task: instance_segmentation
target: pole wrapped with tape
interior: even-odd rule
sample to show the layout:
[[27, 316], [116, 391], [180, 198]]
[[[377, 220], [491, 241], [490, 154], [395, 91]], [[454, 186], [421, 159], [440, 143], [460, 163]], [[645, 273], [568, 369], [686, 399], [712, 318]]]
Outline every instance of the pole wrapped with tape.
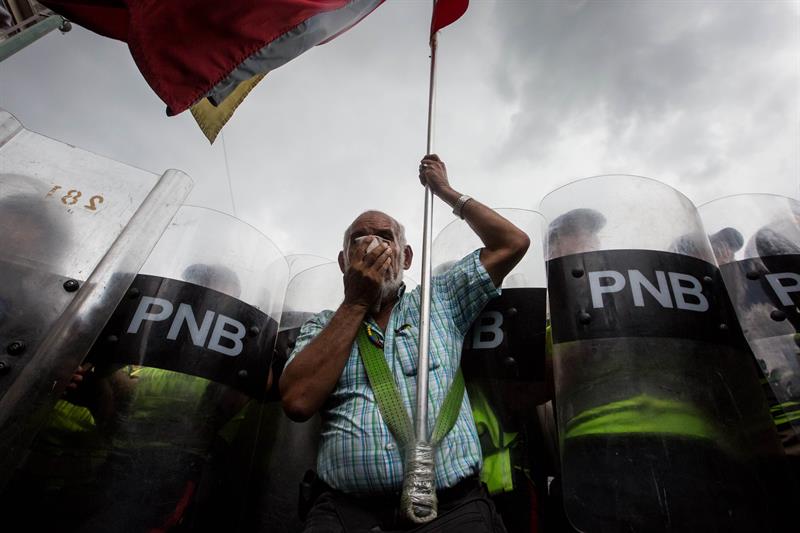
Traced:
[[435, 482], [435, 447], [425, 442], [416, 441], [405, 450], [404, 477], [403, 486], [401, 494], [401, 508], [405, 516], [413, 523], [422, 524], [437, 518], [438, 504]]
[[401, 510], [411, 523], [426, 523], [436, 518], [438, 505], [435, 482], [435, 455], [437, 447], [456, 423], [464, 397], [465, 385], [463, 374], [459, 368], [443, 402], [439, 414], [436, 419], [430, 441], [424, 441], [417, 437], [408, 445], [404, 445], [404, 480], [401, 496]]

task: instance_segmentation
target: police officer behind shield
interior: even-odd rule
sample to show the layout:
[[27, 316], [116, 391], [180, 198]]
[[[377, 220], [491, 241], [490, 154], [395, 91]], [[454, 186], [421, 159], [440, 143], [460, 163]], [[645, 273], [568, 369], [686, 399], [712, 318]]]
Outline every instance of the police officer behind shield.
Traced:
[[[554, 335], [563, 337], [556, 351], [556, 384], [559, 395], [560, 438], [565, 491], [570, 486], [571, 511], [598, 531], [634, 530], [639, 531], [710, 531], [723, 527], [729, 531], [751, 531], [755, 521], [762, 519], [754, 509], [769, 510], [753, 467], [742, 460], [734, 442], [725, 441], [719, 414], [702, 404], [703, 387], [711, 388], [717, 385], [709, 380], [683, 394], [676, 394], [684, 385], [678, 380], [691, 381], [695, 375], [675, 375], [669, 360], [682, 356], [681, 350], [696, 350], [687, 344], [669, 347], [670, 338], [664, 336], [650, 344], [638, 342], [628, 332], [612, 345], [604, 338], [577, 341], [554, 329]], [[591, 252], [568, 264], [593, 264], [595, 269], [610, 268], [610, 253], [600, 261], [590, 253], [600, 248], [597, 237], [605, 222], [601, 214], [587, 209], [575, 209], [556, 218], [550, 226], [548, 239], [551, 276], [582, 280], [583, 270], [562, 272], [555, 260], [573, 254]], [[699, 257], [705, 236], [693, 233], [679, 237], [669, 248], [673, 253]], [[713, 349], [698, 352], [696, 376], [703, 376], [702, 356], [715, 357]], [[618, 320], [614, 324], [623, 328], [632, 315], [607, 311]], [[652, 371], [644, 365], [653, 354], [661, 356]], [[653, 353], [637, 353], [635, 346], [648, 346]], [[722, 376], [727, 369], [710, 370], [709, 374]], [[577, 374], [584, 376], [584, 381], [578, 381]], [[743, 435], [747, 428], [736, 429]], [[662, 353], [659, 344], [667, 346]]]
[[[796, 365], [782, 365], [771, 370], [769, 380], [773, 386], [781, 388], [781, 396], [785, 401], [781, 402], [773, 395], [769, 396], [773, 418], [783, 445], [796, 476], [800, 479], [800, 440], [797, 433], [800, 420], [800, 379], [796, 372]], [[796, 234], [797, 219], [759, 229], [753, 237], [748, 247], [757, 251], [760, 260], [767, 272], [780, 272], [786, 270], [786, 266], [775, 259], [790, 256], [800, 257], [800, 245], [790, 238]], [[800, 358], [800, 321], [796, 312], [784, 313], [787, 321], [795, 332], [791, 337], [794, 342], [782, 342], [773, 346], [773, 354], [778, 355], [782, 350], [787, 358], [792, 356]], [[797, 292], [787, 292], [796, 310], [800, 302]], [[751, 312], [766, 314], [763, 309], [755, 309]], [[779, 337], [774, 335], [775, 341]]]
[[[47, 189], [30, 177], [4, 174], [0, 176], [0, 259], [0, 316], [0, 338], [9, 337], [34, 347], [39, 334], [48, 327], [63, 309], [63, 302], [49, 299], [49, 284], [60, 288], [64, 278], [62, 272], [51, 272], [53, 267], [69, 248], [70, 233], [59, 218], [60, 212], [54, 204], [45, 201]], [[88, 479], [104, 459], [103, 440], [88, 409], [59, 399], [44, 423], [47, 431], [28, 448], [26, 459], [17, 469], [1, 495], [4, 509], [12, 513], [6, 520], [12, 524], [15, 517], [25, 517], [28, 526], [34, 528], [41, 518], [43, 508], [63, 518], [59, 524], [69, 527], [71, 515], [66, 514], [77, 503]], [[0, 369], [12, 372], [4, 374], [0, 395], [4, 394], [23, 365], [29, 362], [29, 358], [11, 357], [4, 350], [0, 358]], [[76, 374], [76, 380], [82, 379], [81, 372]]]
[[[559, 257], [576, 253], [595, 250], [599, 247], [598, 232], [606, 225], [606, 218], [599, 212], [593, 209], [585, 208], [578, 208], [559, 216], [550, 223], [548, 228], [546, 258]], [[557, 531], [575, 531], [569, 523], [564, 510], [561, 474], [557, 470], [547, 489], [547, 496], [545, 500], [543, 514], [543, 524], [546, 529]], [[548, 371], [548, 376], [552, 379], [553, 348], [552, 343], [552, 328], [548, 316], [547, 334], [547, 358], [551, 365]], [[556, 301], [550, 305], [559, 305]]]
[[[53, 490], [49, 487], [40, 487], [36, 498], [41, 512], [35, 516], [35, 523], [46, 529], [59, 525], [63, 530], [98, 531], [168, 531], [179, 527], [196, 527], [196, 514], [207, 520], [220, 509], [206, 500], [206, 480], [211, 472], [211, 460], [228, 452], [226, 442], [237, 431], [238, 413], [245, 407], [247, 397], [231, 388], [200, 377], [149, 366], [146, 354], [142, 354], [144, 365], [121, 365], [97, 359], [94, 365], [86, 363], [76, 371], [64, 399], [58, 403], [34, 445], [35, 456], [27, 462], [29, 470], [42, 470], [56, 464], [63, 467], [54, 475], [68, 476], [61, 484], [70, 490]], [[241, 292], [237, 274], [222, 265], [194, 264], [183, 271], [182, 278], [202, 287], [215, 289], [235, 297]], [[74, 463], [68, 471], [63, 463]]]
[[[151, 366], [146, 354], [141, 354], [141, 364], [99, 369], [98, 373], [113, 384], [114, 398], [113, 426], [109, 429], [113, 442], [110, 459], [100, 480], [109, 495], [105, 507], [88, 521], [87, 528], [107, 531], [146, 530], [169, 531], [189, 521], [191, 513], [213, 510], [195, 508], [204, 476], [208, 475], [211, 458], [224, 453], [225, 446], [223, 429], [246, 404], [247, 396], [228, 387], [201, 377]], [[180, 274], [184, 280], [207, 289], [213, 289], [237, 298], [242, 291], [237, 273], [222, 265], [192, 264]], [[114, 526], [105, 525], [113, 516]]]
[[[419, 310], [419, 289], [406, 293], [402, 284], [402, 271], [411, 267], [412, 251], [406, 243], [402, 226], [388, 215], [369, 210], [357, 217], [346, 231], [339, 263], [344, 276], [345, 300], [336, 311], [323, 311], [304, 325], [280, 381], [283, 405], [290, 417], [303, 421], [319, 410], [323, 424], [318, 462], [322, 491], [311, 510], [306, 525], [306, 531], [350, 531], [376, 528], [395, 529], [403, 526], [396, 514], [403, 474], [402, 455], [380, 412], [366, 378], [356, 339], [367, 335], [371, 344], [382, 349], [406, 411], [411, 415], [415, 396]], [[419, 171], [420, 181], [465, 219], [485, 244], [445, 273], [432, 279], [429, 421], [433, 424], [456, 372], [465, 333], [488, 299], [498, 294], [502, 280], [524, 256], [529, 244], [527, 235], [487, 207], [453, 190], [448, 181], [444, 163], [434, 154], [422, 159]], [[446, 434], [436, 454], [436, 486], [438, 490], [440, 515], [429, 527], [437, 531], [463, 531], [470, 519], [470, 531], [503, 531], [502, 523], [478, 482], [481, 452], [467, 398], [463, 398], [454, 427]]]

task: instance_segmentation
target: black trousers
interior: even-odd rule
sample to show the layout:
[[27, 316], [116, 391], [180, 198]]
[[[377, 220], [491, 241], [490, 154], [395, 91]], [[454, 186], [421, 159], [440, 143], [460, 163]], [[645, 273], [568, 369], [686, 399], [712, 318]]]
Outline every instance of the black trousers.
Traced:
[[413, 526], [405, 523], [399, 511], [399, 495], [372, 497], [354, 497], [328, 487], [317, 497], [306, 519], [304, 533], [383, 533], [399, 531], [421, 533], [474, 533], [507, 533], [502, 521], [484, 487], [477, 479], [471, 478], [461, 482], [455, 486], [436, 493], [439, 500], [438, 516], [433, 522], [420, 526]]

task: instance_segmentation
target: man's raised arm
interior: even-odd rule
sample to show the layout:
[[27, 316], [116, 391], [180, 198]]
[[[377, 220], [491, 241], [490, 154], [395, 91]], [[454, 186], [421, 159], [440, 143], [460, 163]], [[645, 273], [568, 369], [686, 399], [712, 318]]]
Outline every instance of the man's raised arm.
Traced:
[[[496, 287], [500, 286], [504, 278], [524, 256], [530, 244], [530, 239], [524, 232], [493, 210], [474, 199], [470, 199], [461, 205], [461, 214], [464, 219], [483, 242], [484, 247], [481, 251], [480, 260]], [[458, 204], [463, 195], [452, 188], [449, 183], [445, 165], [436, 154], [431, 154], [423, 158], [420, 165], [420, 180], [423, 185], [427, 184], [435, 195], [453, 208]]]

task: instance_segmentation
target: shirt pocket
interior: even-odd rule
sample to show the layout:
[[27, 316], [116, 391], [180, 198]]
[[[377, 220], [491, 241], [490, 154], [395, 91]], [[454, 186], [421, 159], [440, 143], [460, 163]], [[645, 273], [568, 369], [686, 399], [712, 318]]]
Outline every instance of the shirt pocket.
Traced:
[[[405, 327], [401, 330], [394, 333], [394, 347], [395, 357], [400, 363], [403, 374], [407, 376], [415, 376], [417, 373], [417, 359], [419, 335], [419, 327], [410, 325]], [[428, 370], [434, 370], [440, 366], [440, 362], [435, 350], [430, 350]]]

